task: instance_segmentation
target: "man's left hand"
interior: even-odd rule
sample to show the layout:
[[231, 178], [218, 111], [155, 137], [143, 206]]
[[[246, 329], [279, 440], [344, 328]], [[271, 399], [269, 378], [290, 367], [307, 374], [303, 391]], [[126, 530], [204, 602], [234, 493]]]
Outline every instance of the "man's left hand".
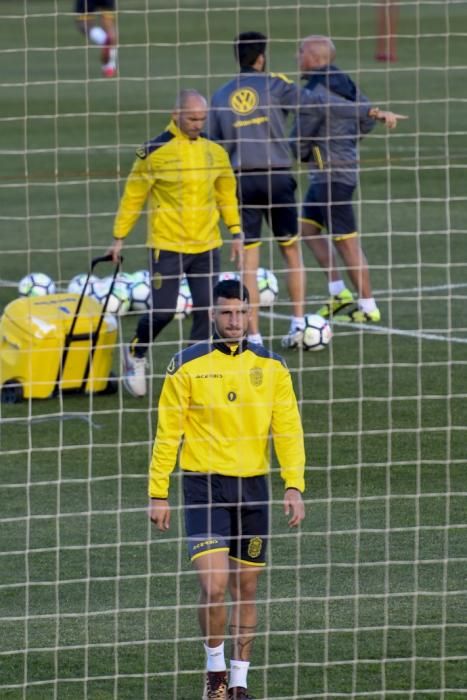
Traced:
[[305, 516], [305, 507], [301, 493], [296, 489], [290, 488], [285, 491], [284, 498], [284, 511], [286, 516], [292, 514], [288, 522], [289, 527], [297, 527], [304, 518]]

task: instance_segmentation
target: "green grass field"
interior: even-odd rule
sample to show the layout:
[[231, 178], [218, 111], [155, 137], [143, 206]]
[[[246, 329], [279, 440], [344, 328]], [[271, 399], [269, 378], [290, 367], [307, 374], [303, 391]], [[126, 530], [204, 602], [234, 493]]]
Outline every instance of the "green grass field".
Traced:
[[[388, 66], [374, 62], [375, 7], [362, 0], [265, 1], [119, 0], [120, 78], [101, 80], [98, 48], [87, 48], [73, 25], [72, 0], [1, 1], [0, 60], [2, 91], [0, 114], [0, 310], [16, 296], [16, 282], [29, 271], [47, 271], [62, 287], [108, 246], [118, 200], [137, 146], [164, 128], [178, 88], [195, 87], [208, 95], [234, 72], [230, 41], [236, 32], [255, 28], [271, 36], [270, 69], [294, 75], [297, 38], [310, 33], [330, 33], [337, 43], [339, 65], [352, 73], [375, 104], [408, 114], [410, 119], [389, 135], [380, 127], [362, 144], [362, 175], [357, 204], [362, 235], [383, 320], [379, 331], [335, 326], [328, 352], [287, 355], [301, 404], [307, 446], [307, 518], [298, 536], [289, 532], [281, 511], [281, 484], [274, 467], [273, 542], [259, 594], [260, 626], [250, 678], [251, 693], [264, 700], [323, 698], [453, 700], [467, 697], [466, 616], [467, 294], [465, 38], [467, 30], [467, 6], [461, 2], [404, 2], [401, 8], [398, 63]], [[178, 482], [174, 477], [172, 530], [163, 538], [154, 533], [146, 516], [146, 476], [157, 412], [157, 399], [167, 362], [189, 326], [173, 322], [153, 349], [151, 396], [139, 401], [122, 392], [112, 396], [74, 396], [0, 406], [0, 622], [0, 697], [5, 700], [196, 700], [201, 697], [204, 656], [196, 619], [197, 584], [186, 558]], [[282, 289], [273, 315], [264, 315], [262, 330], [275, 350], [288, 326], [283, 264], [271, 242], [264, 244], [263, 265], [275, 268]], [[145, 268], [144, 224], [141, 220], [125, 248], [125, 270]], [[327, 295], [324, 277], [306, 251], [310, 311]], [[135, 319], [122, 319], [123, 339], [130, 338]]]

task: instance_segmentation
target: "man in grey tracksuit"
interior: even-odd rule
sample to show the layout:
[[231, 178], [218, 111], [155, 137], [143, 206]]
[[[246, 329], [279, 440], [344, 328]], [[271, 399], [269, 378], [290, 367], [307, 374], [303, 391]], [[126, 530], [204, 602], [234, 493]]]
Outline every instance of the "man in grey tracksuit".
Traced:
[[[375, 120], [383, 121], [389, 128], [394, 128], [402, 116], [373, 107], [350, 78], [331, 63], [335, 57], [335, 47], [327, 36], [309, 36], [300, 44], [299, 61], [302, 76], [307, 79], [306, 87], [315, 98], [325, 95], [339, 96], [355, 107], [353, 117], [335, 110], [322, 112], [317, 110], [303, 109], [299, 111], [291, 136], [291, 145], [302, 161], [310, 163], [310, 185], [306, 194], [301, 219], [301, 230], [303, 238], [327, 274], [330, 300], [317, 312], [325, 317], [342, 312], [340, 319], [363, 323], [380, 322], [381, 316], [373, 296], [367, 259], [360, 245], [352, 202], [353, 194], [358, 182], [358, 142], [375, 127]], [[358, 303], [355, 304], [352, 292], [346, 288], [337, 267], [336, 249], [344, 261], [351, 281], [358, 293]], [[328, 237], [322, 235], [323, 229], [327, 229]]]

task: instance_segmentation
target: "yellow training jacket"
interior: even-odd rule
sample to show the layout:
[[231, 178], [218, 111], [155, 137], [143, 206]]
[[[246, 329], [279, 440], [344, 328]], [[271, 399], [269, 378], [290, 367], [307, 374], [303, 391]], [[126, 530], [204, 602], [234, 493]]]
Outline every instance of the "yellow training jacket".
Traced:
[[270, 467], [269, 437], [271, 433], [285, 488], [292, 487], [304, 492], [304, 470], [305, 460], [303, 431], [290, 374], [281, 357], [265, 350], [262, 346], [249, 344], [245, 341], [233, 350], [218, 340], [211, 343], [199, 343], [179, 353], [170, 363], [159, 401], [158, 424], [149, 474], [149, 496], [157, 498], [167, 498], [169, 489], [169, 477], [176, 464], [178, 449], [181, 442], [180, 465], [183, 470], [232, 476], [247, 477], [266, 474]]
[[218, 225], [220, 214], [231, 233], [239, 233], [241, 229], [237, 198], [235, 177], [226, 151], [219, 145], [202, 136], [191, 141], [172, 121], [165, 132], [140, 148], [127, 181], [115, 221], [113, 235], [120, 240], [128, 235], [139, 217], [147, 199], [149, 212], [147, 244], [150, 248], [188, 253], [199, 253], [221, 246], [222, 241]]

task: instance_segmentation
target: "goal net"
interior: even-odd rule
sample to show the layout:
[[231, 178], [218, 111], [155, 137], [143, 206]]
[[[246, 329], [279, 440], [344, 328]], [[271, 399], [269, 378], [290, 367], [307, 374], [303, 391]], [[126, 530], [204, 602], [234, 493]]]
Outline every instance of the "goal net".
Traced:
[[[267, 69], [300, 81], [296, 59], [299, 40], [310, 34], [330, 35], [337, 47], [336, 65], [351, 76], [375, 106], [408, 115], [394, 132], [379, 125], [360, 144], [360, 181], [353, 200], [360, 239], [368, 259], [374, 295], [382, 317], [379, 324], [350, 324], [334, 317], [332, 342], [320, 353], [280, 349], [292, 315], [286, 287], [286, 266], [270, 230], [263, 228], [260, 265], [275, 274], [280, 292], [272, 305], [261, 307], [260, 322], [265, 345], [284, 355], [292, 373], [304, 425], [307, 460], [306, 518], [298, 532], [287, 528], [277, 463], [272, 465], [271, 542], [258, 593], [258, 626], [249, 675], [249, 693], [268, 700], [324, 698], [460, 698], [466, 696], [466, 604], [467, 328], [466, 129], [467, 9], [464, 0], [406, 0], [400, 4], [360, 0], [117, 0], [118, 75], [105, 78], [100, 65], [104, 46], [88, 42], [77, 30], [73, 0], [3, 0], [0, 7], [0, 148], [2, 163], [0, 182], [0, 371], [3, 401], [0, 405], [0, 697], [7, 699], [111, 699], [193, 700], [202, 696], [205, 657], [197, 618], [198, 584], [187, 555], [179, 471], [173, 476], [171, 529], [158, 535], [147, 517], [147, 474], [157, 417], [157, 401], [170, 357], [188, 338], [191, 320], [182, 312], [158, 337], [149, 356], [150, 391], [144, 399], [132, 398], [120, 385], [115, 393], [66, 393], [9, 403], [19, 374], [9, 370], [18, 343], [31, 347], [31, 315], [11, 311], [21, 278], [36, 272], [48, 275], [60, 293], [110, 247], [114, 217], [137, 147], [165, 129], [180, 88], [195, 88], [208, 97], [236, 73], [231, 41], [240, 31], [257, 30], [269, 36]], [[141, 308], [127, 306], [108, 328], [107, 357], [118, 380], [122, 345], [131, 339]], [[316, 312], [328, 299], [327, 279], [307, 245], [302, 246], [307, 278], [307, 313]], [[148, 268], [144, 214], [125, 243], [123, 271], [131, 274]], [[33, 379], [47, 385], [49, 364], [58, 360], [39, 346], [40, 358]], [[308, 187], [306, 166], [295, 164], [298, 205]], [[227, 244], [222, 251], [222, 271], [232, 271]], [[393, 38], [380, 39], [383, 24], [392, 26]], [[347, 269], [340, 263], [343, 280], [351, 287]], [[96, 276], [112, 275], [110, 264]]]

